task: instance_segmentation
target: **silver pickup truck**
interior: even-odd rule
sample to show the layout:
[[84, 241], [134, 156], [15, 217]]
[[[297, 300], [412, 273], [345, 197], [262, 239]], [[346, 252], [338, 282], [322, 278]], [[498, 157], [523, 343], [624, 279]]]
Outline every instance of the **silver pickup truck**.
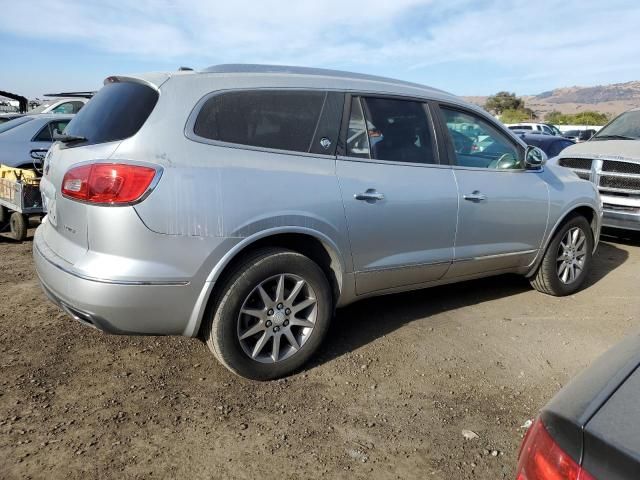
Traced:
[[589, 141], [571, 146], [562, 151], [560, 155], [551, 161], [574, 171], [580, 178], [589, 180], [597, 186], [600, 192], [604, 211], [603, 226], [640, 231], [640, 109], [633, 109], [622, 114], [605, 126]]

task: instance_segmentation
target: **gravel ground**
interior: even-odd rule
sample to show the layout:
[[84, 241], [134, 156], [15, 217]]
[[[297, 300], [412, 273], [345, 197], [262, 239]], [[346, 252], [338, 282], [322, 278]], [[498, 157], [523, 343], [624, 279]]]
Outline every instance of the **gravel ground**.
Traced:
[[[47, 301], [39, 288], [31, 257], [31, 241], [19, 244], [0, 237], [0, 478], [14, 479], [31, 478], [279, 478], [492, 479], [513, 478], [518, 448], [525, 429], [521, 427], [565, 382], [639, 324], [640, 298], [637, 294], [640, 266], [640, 241], [607, 237], [600, 246], [587, 289], [567, 298], [547, 297], [532, 290], [524, 278], [505, 276], [363, 301], [338, 312], [326, 345], [307, 370], [285, 380], [261, 384], [240, 379], [218, 365], [200, 340], [169, 337], [122, 337], [105, 335], [75, 323]], [[462, 430], [472, 430], [479, 438], [464, 439]]]

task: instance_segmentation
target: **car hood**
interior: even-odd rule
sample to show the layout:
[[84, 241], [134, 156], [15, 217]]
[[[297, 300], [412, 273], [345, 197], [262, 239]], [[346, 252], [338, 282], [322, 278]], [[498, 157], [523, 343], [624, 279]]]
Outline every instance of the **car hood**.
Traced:
[[598, 158], [603, 157], [610, 158], [614, 157], [618, 159], [635, 161], [640, 163], [640, 140], [603, 140], [601, 141], [590, 141], [576, 144], [568, 147], [562, 151], [559, 157], [571, 157], [575, 156], [589, 158]]

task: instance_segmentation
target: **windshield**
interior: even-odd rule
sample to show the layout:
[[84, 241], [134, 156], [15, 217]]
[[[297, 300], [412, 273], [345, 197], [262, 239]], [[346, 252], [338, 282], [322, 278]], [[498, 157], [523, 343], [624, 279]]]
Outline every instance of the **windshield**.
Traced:
[[0, 126], [0, 134], [1, 134], [13, 128], [33, 120], [33, 117], [20, 117], [15, 119], [14, 119], [4, 123]]
[[65, 132], [68, 136], [81, 137], [86, 140], [73, 146], [103, 143], [120, 140], [133, 136], [140, 129], [151, 113], [155, 106], [159, 95], [157, 91], [150, 87], [139, 83], [125, 82], [114, 82], [106, 85], [84, 106], [69, 124]]
[[640, 110], [624, 112], [623, 113], [602, 129], [592, 138], [594, 139], [612, 137], [635, 139], [640, 139]]
[[558, 136], [562, 136], [562, 132], [554, 125], [550, 124], [545, 124], [553, 133], [553, 134]]

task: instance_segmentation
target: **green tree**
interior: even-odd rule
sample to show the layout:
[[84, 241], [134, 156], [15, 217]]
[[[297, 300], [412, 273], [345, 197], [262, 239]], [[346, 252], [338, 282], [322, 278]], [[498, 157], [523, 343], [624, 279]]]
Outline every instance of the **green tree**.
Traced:
[[534, 112], [530, 109], [526, 108], [520, 109], [508, 109], [504, 110], [500, 116], [501, 121], [506, 124], [519, 123], [521, 122], [534, 120], [536, 117]]
[[564, 115], [560, 112], [556, 110], [554, 110], [545, 115], [545, 120], [548, 122], [552, 124], [563, 124]]
[[484, 109], [497, 115], [501, 115], [506, 110], [520, 110], [524, 109], [524, 101], [513, 93], [503, 91], [489, 97], [486, 102]]
[[558, 125], [603, 125], [607, 123], [610, 117], [605, 113], [593, 111], [586, 111], [576, 114], [563, 114], [557, 111], [552, 111], [547, 114], [545, 118], [547, 122]]
[[593, 111], [586, 111], [575, 115], [575, 123], [583, 125], [605, 125], [608, 121], [608, 115], [604, 113]]

